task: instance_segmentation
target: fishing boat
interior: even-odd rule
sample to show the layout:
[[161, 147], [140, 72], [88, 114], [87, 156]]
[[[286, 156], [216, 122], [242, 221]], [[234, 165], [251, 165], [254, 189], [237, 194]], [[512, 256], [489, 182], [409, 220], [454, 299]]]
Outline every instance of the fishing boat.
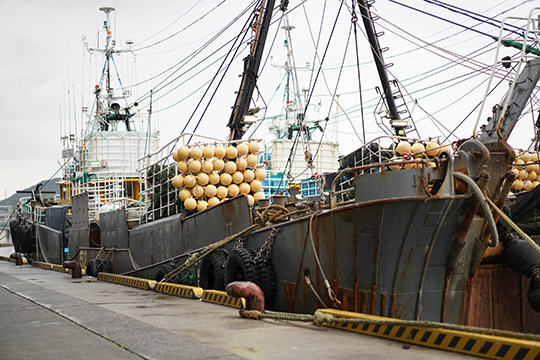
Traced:
[[[229, 122], [230, 134], [226, 140], [185, 132], [162, 147], [147, 146], [139, 155], [139, 163], [115, 176], [103, 169], [113, 166], [112, 159], [99, 154], [93, 143], [110, 139], [125, 141], [112, 126], [126, 123], [127, 135], [138, 144], [156, 141], [147, 134], [143, 137], [129, 130], [130, 109], [117, 107], [110, 97], [101, 105], [96, 87], [96, 104], [106, 115], [96, 115], [94, 134], [77, 147], [76, 165], [61, 185], [70, 196], [62, 196], [71, 209], [71, 225], [68, 237], [64, 224], [69, 208], [58, 206], [44, 208], [47, 217], [58, 219], [60, 225], [34, 224], [24, 220], [24, 203], [12, 229], [16, 251], [55, 263], [64, 259], [63, 249], [91, 275], [108, 272], [221, 290], [231, 281], [250, 281], [262, 288], [268, 309], [309, 314], [324, 306], [393, 318], [455, 323], [540, 334], [540, 279], [535, 248], [512, 234], [509, 226], [497, 226], [498, 210], [504, 206], [517, 175], [512, 170], [516, 154], [506, 141], [537, 86], [540, 75], [538, 7], [524, 19], [521, 42], [503, 37], [504, 21], [497, 47], [510, 45], [520, 47], [516, 59], [497, 59], [490, 78], [494, 78], [500, 65], [516, 66], [515, 76], [503, 101], [494, 108], [492, 116], [473, 136], [455, 143], [453, 148], [429, 138], [414, 138], [408, 114], [401, 111], [399, 91], [389, 79], [368, 4], [362, 0], [357, 2], [382, 84], [381, 95], [392, 133], [369, 142], [339, 159], [339, 170], [318, 175], [311, 179], [316, 194], [308, 199], [263, 191], [263, 184], [271, 170], [265, 164], [268, 155], [259, 139], [243, 138], [257, 111], [250, 104], [275, 3], [271, 0], [261, 2], [253, 26], [256, 33], [249, 56], [245, 58], [241, 85]], [[306, 125], [298, 115], [291, 127], [291, 149], [301, 141]], [[307, 165], [312, 165], [315, 153], [301, 150]], [[26, 211], [26, 218], [39, 207], [35, 206]], [[278, 7], [283, 12], [287, 6], [284, 0]], [[110, 8], [105, 8], [108, 27]], [[502, 254], [505, 248], [509, 266]], [[120, 207], [108, 204], [123, 202]], [[301, 183], [286, 186], [301, 187]]]

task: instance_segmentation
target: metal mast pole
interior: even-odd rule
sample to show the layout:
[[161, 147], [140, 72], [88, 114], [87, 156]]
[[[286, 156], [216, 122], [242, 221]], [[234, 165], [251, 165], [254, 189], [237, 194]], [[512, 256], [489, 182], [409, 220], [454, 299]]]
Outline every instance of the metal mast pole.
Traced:
[[231, 130], [228, 140], [236, 140], [241, 139], [246, 130], [243, 119], [249, 110], [250, 100], [256, 85], [257, 76], [268, 31], [273, 11], [275, 0], [262, 0], [261, 9], [259, 17], [257, 21], [257, 31], [251, 47], [250, 55], [244, 61], [244, 71], [241, 86], [237, 96], [236, 102], [228, 124]]
[[385, 64], [384, 65], [382, 54], [373, 25], [371, 16], [368, 9], [367, 4], [365, 0], [357, 0], [364, 24], [377, 69], [381, 81], [389, 111], [391, 116], [391, 120], [399, 120], [401, 119], [394, 100]]
[[111, 45], [112, 34], [110, 28], [110, 13], [116, 9], [109, 7], [102, 7], [98, 10], [105, 12], [106, 16], [106, 20], [104, 24], [104, 28], [107, 34], [106, 39], [105, 51], [106, 63], [106, 82], [107, 100], [107, 104], [109, 108], [111, 104], [111, 99], [112, 95], [110, 90], [111, 86], [110, 81], [110, 58], [112, 53], [112, 49], [114, 46], [114, 44]]

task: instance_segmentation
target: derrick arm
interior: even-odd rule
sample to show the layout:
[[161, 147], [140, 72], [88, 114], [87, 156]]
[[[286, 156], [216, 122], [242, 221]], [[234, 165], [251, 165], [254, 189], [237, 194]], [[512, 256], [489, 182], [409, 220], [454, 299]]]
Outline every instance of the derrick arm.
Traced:
[[527, 62], [523, 70], [516, 80], [515, 88], [513, 92], [509, 93], [502, 104], [508, 103], [508, 108], [504, 112], [504, 106], [497, 106], [492, 117], [489, 119], [488, 124], [483, 128], [479, 139], [484, 145], [495, 144], [502, 140], [506, 141], [518, 120], [520, 115], [527, 103], [540, 77], [540, 57]]
[[259, 20], [257, 20], [258, 28], [250, 50], [250, 55], [244, 59], [244, 70], [241, 85], [228, 125], [231, 130], [229, 136], [229, 140], [236, 140], [241, 139], [246, 130], [245, 124], [243, 120], [249, 109], [251, 97], [256, 86], [257, 76], [267, 35], [274, 6], [275, 0], [263, 0]]

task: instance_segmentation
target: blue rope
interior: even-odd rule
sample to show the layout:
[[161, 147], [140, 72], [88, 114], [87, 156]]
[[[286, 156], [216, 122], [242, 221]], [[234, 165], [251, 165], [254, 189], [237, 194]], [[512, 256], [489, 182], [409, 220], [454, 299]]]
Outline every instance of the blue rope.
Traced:
[[486, 33], [482, 32], [471, 27], [468, 27], [463, 25], [444, 18], [438, 16], [419, 9], [413, 7], [399, 2], [394, 0], [388, 0], [391, 2], [405, 7], [430, 16], [438, 19], [466, 29], [469, 30], [476, 32], [482, 35], [487, 36], [491, 38], [496, 41], [497, 39], [496, 37]]
[[[434, 1], [430, 0], [423, 0], [429, 3], [443, 8], [459, 14], [467, 16], [482, 23], [485, 23], [496, 27], [500, 27], [501, 21], [461, 8], [435, 0]], [[524, 36], [523, 28], [511, 24], [507, 24], [508, 26], [517, 30], [521, 30], [521, 33], [518, 32], [505, 27], [504, 30], [518, 35], [522, 37]], [[534, 38], [529, 37], [530, 40], [534, 40]], [[494, 21], [496, 23], [491, 23], [490, 21]]]

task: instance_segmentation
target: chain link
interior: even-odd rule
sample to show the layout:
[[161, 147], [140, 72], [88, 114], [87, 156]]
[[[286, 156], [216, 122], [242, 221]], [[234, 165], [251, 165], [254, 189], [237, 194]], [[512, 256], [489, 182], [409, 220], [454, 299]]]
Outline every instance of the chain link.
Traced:
[[279, 231], [278, 229], [274, 228], [273, 227], [270, 234], [261, 248], [253, 260], [252, 265], [256, 264], [259, 261], [264, 251], [265, 253], [264, 263], [267, 263], [270, 257], [271, 250], [276, 236]]
[[99, 252], [94, 259], [105, 262], [110, 262], [114, 248], [108, 251], [106, 251], [104, 247], [102, 247]]

